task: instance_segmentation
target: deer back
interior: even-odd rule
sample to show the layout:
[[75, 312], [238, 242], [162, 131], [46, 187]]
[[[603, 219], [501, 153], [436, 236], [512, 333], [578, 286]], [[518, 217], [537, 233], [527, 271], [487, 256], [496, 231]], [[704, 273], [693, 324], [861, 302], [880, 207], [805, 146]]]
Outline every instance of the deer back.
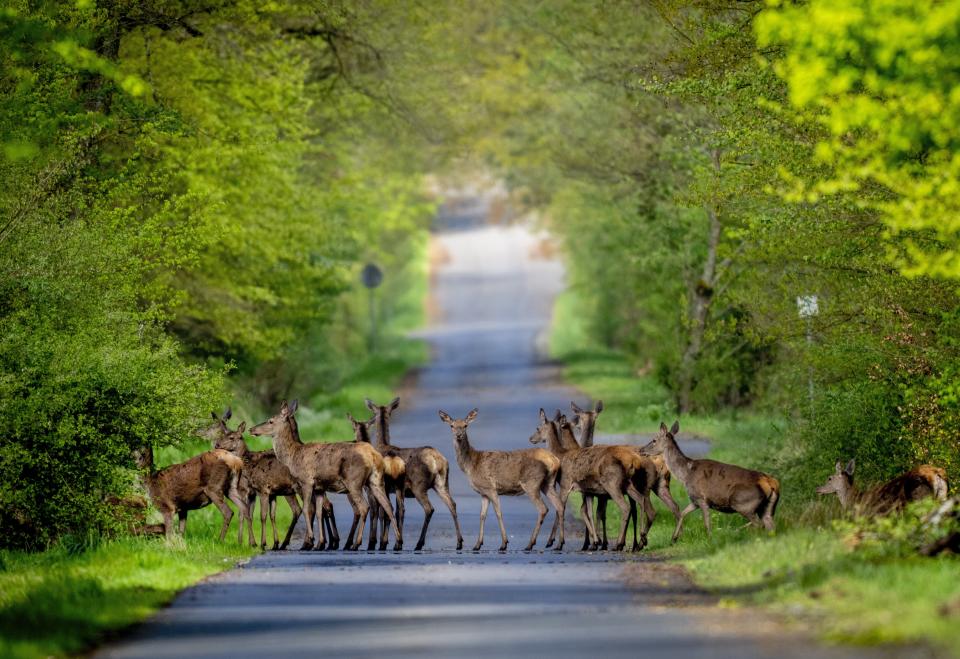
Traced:
[[707, 459], [693, 460], [686, 479], [683, 483], [692, 499], [707, 501], [711, 507], [727, 512], [734, 512], [733, 502], [735, 498], [743, 497], [746, 493], [755, 492], [758, 498], [768, 498], [775, 493], [779, 493], [779, 482], [773, 477], [761, 472], [729, 464]]

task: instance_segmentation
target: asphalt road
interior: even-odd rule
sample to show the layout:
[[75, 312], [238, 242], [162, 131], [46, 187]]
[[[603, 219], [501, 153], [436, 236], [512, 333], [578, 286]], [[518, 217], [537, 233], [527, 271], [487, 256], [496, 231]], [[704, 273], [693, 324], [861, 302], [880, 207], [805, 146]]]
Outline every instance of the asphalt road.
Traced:
[[[663, 659], [678, 657], [767, 657], [860, 656], [858, 652], [824, 648], [749, 625], [719, 623], [702, 610], [656, 606], [674, 586], [656, 581], [641, 590], [627, 585], [625, 569], [645, 569], [647, 559], [630, 554], [581, 553], [572, 521], [565, 552], [521, 552], [535, 520], [534, 507], [523, 497], [502, 498], [511, 551], [498, 554], [499, 532], [491, 509], [484, 552], [456, 552], [451, 517], [435, 495], [436, 510], [424, 553], [271, 552], [183, 592], [167, 609], [99, 653], [104, 657], [250, 657], [320, 654], [342, 657], [474, 657], [631, 657], [647, 654]], [[554, 297], [563, 285], [563, 270], [531, 229], [521, 226], [488, 226], [484, 200], [474, 199], [440, 214], [436, 236], [439, 267], [432, 283], [434, 320], [422, 335], [432, 343], [433, 359], [405, 394], [392, 425], [393, 443], [404, 446], [433, 445], [451, 460], [451, 490], [457, 502], [467, 547], [473, 544], [478, 529], [479, 500], [456, 465], [450, 430], [436, 415], [440, 408], [459, 418], [476, 406], [480, 416], [470, 427], [471, 442], [480, 449], [526, 448], [540, 408], [568, 407], [570, 399], [588, 402], [560, 382], [558, 369], [540, 355]], [[413, 547], [423, 518], [418, 504], [407, 500], [406, 547]], [[351, 519], [345, 502], [337, 501], [339, 522]], [[549, 527], [549, 517], [537, 546], [542, 549]]]

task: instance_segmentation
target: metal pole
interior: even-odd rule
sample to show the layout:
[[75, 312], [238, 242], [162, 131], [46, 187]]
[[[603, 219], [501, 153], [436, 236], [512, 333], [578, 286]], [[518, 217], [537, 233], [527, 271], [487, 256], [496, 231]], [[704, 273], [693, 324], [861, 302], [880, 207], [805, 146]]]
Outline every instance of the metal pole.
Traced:
[[372, 353], [374, 350], [376, 342], [376, 319], [375, 296], [375, 288], [369, 288], [369, 321], [368, 344], [368, 352]]

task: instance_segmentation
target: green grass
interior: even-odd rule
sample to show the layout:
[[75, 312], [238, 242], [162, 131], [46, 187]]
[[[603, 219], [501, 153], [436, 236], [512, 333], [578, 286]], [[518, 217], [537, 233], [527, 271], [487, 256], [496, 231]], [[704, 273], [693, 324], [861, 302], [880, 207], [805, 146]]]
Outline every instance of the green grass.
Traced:
[[[789, 475], [781, 479], [783, 498], [777, 514], [777, 531], [772, 534], [745, 526], [741, 516], [710, 512], [714, 535], [708, 540], [699, 510], [686, 517], [682, 538], [674, 545], [669, 544], [674, 525], [672, 514], [654, 497], [658, 515], [649, 536], [648, 550], [685, 566], [699, 585], [719, 595], [726, 606], [758, 605], [812, 628], [826, 640], [862, 644], [927, 642], [960, 657], [960, 558], [948, 557], [933, 559], [917, 557], [910, 548], [853, 546], [851, 529], [832, 523], [839, 513], [835, 502], [814, 502], [812, 493], [794, 487]], [[597, 433], [654, 433], [661, 419], [670, 424], [675, 416], [666, 391], [649, 376], [639, 376], [622, 353], [591, 347], [584, 330], [570, 310], [574, 306], [569, 293], [558, 299], [551, 349], [565, 364], [565, 377], [591, 398], [604, 400], [605, 409], [598, 419]], [[680, 430], [710, 438], [712, 458], [772, 472], [777, 476], [795, 455], [788, 443], [785, 421], [767, 416], [743, 413], [683, 417]], [[682, 509], [689, 500], [681, 484], [674, 479], [671, 492]], [[608, 511], [608, 533], [614, 535], [619, 527], [619, 512], [611, 505]], [[580, 501], [573, 496], [568, 504], [579, 511]]]
[[212, 539], [212, 533], [191, 534], [188, 529], [188, 538], [167, 543], [162, 539], [129, 538], [107, 541], [92, 547], [59, 547], [40, 553], [0, 552], [0, 657], [35, 657], [58, 656], [80, 652], [101, 641], [108, 632], [141, 621], [170, 600], [181, 589], [207, 576], [229, 568], [253, 554], [252, 550], [239, 547], [233, 542], [221, 544]]

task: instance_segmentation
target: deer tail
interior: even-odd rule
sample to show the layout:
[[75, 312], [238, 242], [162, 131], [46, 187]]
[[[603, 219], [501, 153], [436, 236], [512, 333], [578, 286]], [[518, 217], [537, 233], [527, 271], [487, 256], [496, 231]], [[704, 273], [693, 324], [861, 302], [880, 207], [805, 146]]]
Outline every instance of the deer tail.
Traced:
[[932, 485], [934, 496], [937, 500], [943, 501], [947, 499], [948, 493], [948, 483], [945, 470], [941, 468], [935, 468], [932, 478]]
[[765, 514], [768, 512], [771, 517], [775, 514], [777, 506], [779, 502], [780, 494], [780, 485], [776, 478], [764, 475], [759, 481], [758, 484], [766, 497]]

